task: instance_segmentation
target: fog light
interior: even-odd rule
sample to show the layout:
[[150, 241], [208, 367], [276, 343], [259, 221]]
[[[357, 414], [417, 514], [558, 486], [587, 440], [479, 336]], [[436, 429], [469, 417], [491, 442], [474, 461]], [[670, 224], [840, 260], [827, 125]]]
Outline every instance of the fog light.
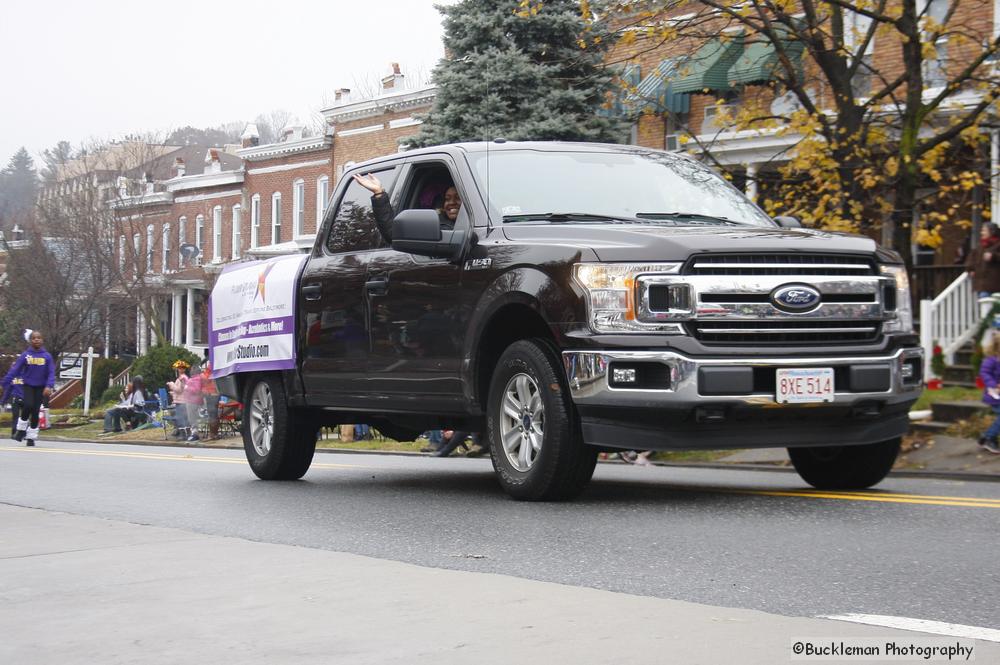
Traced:
[[613, 368], [612, 375], [612, 382], [616, 384], [632, 384], [636, 383], [637, 377], [636, 369], [632, 368]]
[[902, 378], [907, 379], [912, 379], [914, 376], [914, 366], [909, 363], [905, 363], [902, 365], [901, 372]]

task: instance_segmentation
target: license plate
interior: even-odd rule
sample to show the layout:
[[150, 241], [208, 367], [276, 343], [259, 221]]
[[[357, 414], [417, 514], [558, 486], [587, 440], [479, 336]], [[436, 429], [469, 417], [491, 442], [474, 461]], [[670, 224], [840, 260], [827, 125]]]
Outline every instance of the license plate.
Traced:
[[790, 369], [776, 369], [776, 402], [781, 403], [803, 403], [834, 402], [834, 368], [790, 368]]

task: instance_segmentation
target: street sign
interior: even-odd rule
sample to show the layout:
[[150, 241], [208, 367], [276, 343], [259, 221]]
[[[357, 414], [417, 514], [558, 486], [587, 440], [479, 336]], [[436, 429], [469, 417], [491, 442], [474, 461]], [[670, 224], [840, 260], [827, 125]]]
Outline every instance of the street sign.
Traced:
[[64, 379], [83, 379], [84, 361], [85, 357], [84, 354], [75, 354], [70, 353], [61, 355], [59, 367], [59, 378]]

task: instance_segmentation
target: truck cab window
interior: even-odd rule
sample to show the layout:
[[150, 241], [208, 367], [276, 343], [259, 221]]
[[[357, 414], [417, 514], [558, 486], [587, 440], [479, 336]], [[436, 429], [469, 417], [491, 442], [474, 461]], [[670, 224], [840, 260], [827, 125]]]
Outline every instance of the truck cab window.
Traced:
[[[326, 247], [331, 253], [344, 253], [377, 249], [386, 245], [376, 225], [372, 208], [371, 193], [367, 189], [352, 181], [348, 186], [338, 203], [330, 232], [327, 238]], [[386, 191], [390, 191], [396, 172], [396, 168], [375, 172]]]

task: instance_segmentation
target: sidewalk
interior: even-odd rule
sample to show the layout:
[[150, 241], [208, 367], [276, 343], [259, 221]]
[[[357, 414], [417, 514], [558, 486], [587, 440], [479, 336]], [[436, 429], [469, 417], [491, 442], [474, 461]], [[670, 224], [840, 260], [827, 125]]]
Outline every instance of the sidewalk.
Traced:
[[[785, 617], [762, 612], [625, 594], [485, 573], [437, 569], [331, 551], [259, 542], [4, 505], [0, 505], [4, 534], [0, 546], [0, 624], [7, 628], [0, 643], [0, 662], [24, 665], [59, 663], [227, 664], [286, 663], [418, 664], [544, 662], [593, 664], [730, 663], [769, 665], [790, 661], [793, 641], [811, 636], [828, 640], [876, 638], [905, 644], [928, 638], [953, 645], [957, 639], [818, 618]], [[978, 662], [997, 662], [1000, 644], [962, 639], [963, 644], [974, 644]]]

